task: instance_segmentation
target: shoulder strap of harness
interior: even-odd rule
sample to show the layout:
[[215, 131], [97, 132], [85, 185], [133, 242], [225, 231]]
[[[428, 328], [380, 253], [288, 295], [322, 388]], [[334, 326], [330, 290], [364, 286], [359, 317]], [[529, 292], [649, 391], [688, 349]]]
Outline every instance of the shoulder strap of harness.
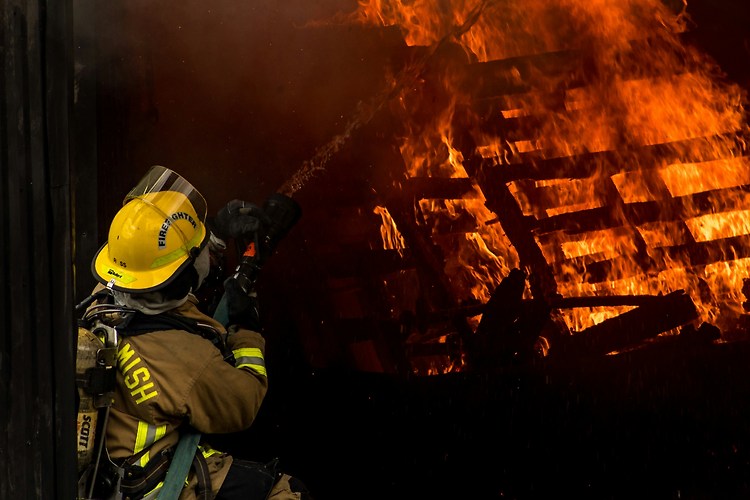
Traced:
[[138, 311], [133, 311], [128, 317], [117, 329], [123, 337], [136, 336], [153, 332], [167, 330], [180, 330], [199, 335], [213, 343], [215, 347], [219, 349], [224, 359], [231, 362], [232, 354], [226, 343], [224, 336], [209, 325], [201, 323], [195, 319], [168, 313], [163, 313], [155, 315], [147, 315]]
[[118, 327], [118, 331], [125, 336], [135, 336], [151, 332], [174, 329], [187, 331], [191, 333], [205, 336], [207, 329], [200, 327], [198, 321], [193, 319], [167, 313], [163, 313], [155, 315], [147, 315], [136, 310]]

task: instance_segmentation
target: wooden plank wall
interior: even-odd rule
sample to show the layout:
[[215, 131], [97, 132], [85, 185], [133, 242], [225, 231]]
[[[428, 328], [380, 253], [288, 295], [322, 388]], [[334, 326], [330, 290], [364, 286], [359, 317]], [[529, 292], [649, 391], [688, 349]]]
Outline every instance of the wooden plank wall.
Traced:
[[0, 498], [75, 498], [75, 444], [74, 339], [70, 172], [68, 137], [69, 116], [72, 100], [72, 76], [71, 9], [69, 0], [38, 1], [0, 0], [3, 72], [0, 83], [0, 242], [3, 257], [0, 269], [0, 317], [2, 333], [0, 350]]

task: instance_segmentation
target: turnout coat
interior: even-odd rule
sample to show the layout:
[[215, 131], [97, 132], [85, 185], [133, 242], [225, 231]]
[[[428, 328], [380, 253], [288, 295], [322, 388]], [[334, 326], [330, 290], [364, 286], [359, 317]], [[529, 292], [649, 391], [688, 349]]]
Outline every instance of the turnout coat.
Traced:
[[[113, 462], [135, 466], [135, 471], [154, 469], [153, 461], [162, 460], [178, 442], [180, 426], [185, 422], [203, 434], [230, 433], [247, 429], [254, 421], [268, 387], [264, 358], [265, 342], [260, 333], [242, 329], [232, 332], [226, 343], [234, 356], [234, 363], [227, 362], [218, 348], [209, 340], [197, 334], [178, 329], [170, 329], [123, 337], [119, 343], [117, 359], [117, 385], [106, 431], [106, 448]], [[201, 443], [199, 450], [205, 459], [210, 479], [212, 497], [218, 492], [232, 462], [230, 455], [211, 449], [207, 443]], [[168, 312], [173, 315], [190, 318], [209, 325], [223, 334], [227, 331], [221, 324], [199, 311], [196, 298], [191, 295], [186, 303]], [[198, 482], [195, 470], [191, 470], [179, 500], [195, 499]], [[149, 498], [160, 489], [162, 482], [154, 486], [152, 477], [146, 494]]]

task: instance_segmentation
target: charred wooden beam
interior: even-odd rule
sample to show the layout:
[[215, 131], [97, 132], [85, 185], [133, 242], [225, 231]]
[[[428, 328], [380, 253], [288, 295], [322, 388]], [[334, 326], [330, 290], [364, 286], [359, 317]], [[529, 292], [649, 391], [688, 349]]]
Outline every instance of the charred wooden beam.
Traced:
[[[657, 305], [663, 302], [663, 295], [617, 295], [601, 296], [557, 297], [550, 298], [547, 302], [547, 306], [551, 309], [563, 309], [609, 307]], [[461, 317], [465, 318], [480, 315], [486, 311], [487, 305], [483, 303], [477, 303], [451, 309], [427, 312], [420, 316], [419, 320], [429, 323], [435, 323]], [[527, 305], [537, 301], [532, 299], [525, 299], [520, 302]]]
[[416, 199], [453, 199], [474, 198], [478, 197], [473, 180], [469, 178], [451, 178], [429, 177], [413, 177], [404, 181], [402, 190], [406, 196], [410, 196]]
[[[629, 255], [621, 255], [604, 260], [594, 260], [597, 256], [584, 256], [556, 262], [551, 265], [558, 275], [577, 273], [581, 278], [582, 282], [591, 284], [600, 283], [621, 279], [626, 279], [644, 275], [648, 273], [638, 265], [633, 256]], [[654, 272], [658, 269], [653, 269], [649, 272]]]
[[[479, 98], [501, 95], [524, 93], [539, 88], [573, 88], [582, 86], [596, 77], [598, 73], [597, 65], [592, 54], [584, 50], [565, 50], [537, 54], [533, 54], [468, 65], [464, 86], [464, 90]], [[662, 65], [657, 64], [647, 65], [642, 56], [642, 50], [660, 50], [675, 55], [681, 63], [686, 63], [687, 59], [681, 57], [681, 46], [663, 38], [653, 37], [630, 41], [623, 51], [616, 55], [623, 74], [631, 74], [635, 78], [657, 77], [663, 73]], [[690, 68], [685, 64], [678, 64], [684, 71]], [[674, 74], [678, 71], [670, 68], [670, 74]]]
[[[634, 246], [635, 250], [630, 254], [630, 258], [645, 272], [654, 267], [654, 263], [648, 253], [648, 246], [641, 234], [626, 221], [621, 220], [621, 216], [612, 214], [622, 214], [626, 206], [610, 178], [604, 178], [598, 181], [598, 194], [600, 200], [607, 203], [606, 212], [599, 211], [593, 212], [587, 211], [577, 212], [567, 215], [564, 220], [568, 222], [567, 226], [561, 228], [565, 233], [565, 239], [574, 241], [575, 232], [585, 232], [581, 229], [595, 230], [616, 229], [625, 226], [629, 232], [628, 239], [628, 244]], [[553, 245], [548, 247], [557, 252], [555, 256], [548, 258], [556, 262], [566, 260], [559, 245]], [[537, 236], [546, 234], [538, 230], [539, 222], [530, 217], [528, 230]], [[538, 200], [530, 198], [529, 203], [536, 204]], [[590, 261], [590, 258], [582, 258], [583, 263]], [[544, 243], [545, 238], [541, 237], [540, 242]]]
[[[559, 274], [570, 273], [574, 270], [581, 276], [583, 282], [592, 284], [599, 283], [621, 279], [625, 279], [644, 275], [645, 271], [636, 263], [632, 255], [622, 255], [610, 259], [591, 262], [591, 256], [585, 256], [554, 263], [553, 267]], [[653, 272], [659, 270], [656, 268], [651, 270]]]
[[[633, 227], [655, 222], [674, 223], [673, 231], [679, 231], [678, 225], [684, 226], [684, 219], [670, 212], [670, 205], [669, 200], [663, 200], [664, 213], [659, 212], [659, 202], [648, 202], [641, 204], [626, 204], [620, 214], [616, 213], [609, 207], [598, 207], [536, 220], [531, 229], [536, 234], [541, 236], [551, 234], [561, 230], [569, 234], [583, 233], [608, 228], [614, 228], [626, 226]], [[682, 241], [693, 239], [686, 227], [682, 232]]]
[[570, 80], [574, 80], [573, 76], [581, 70], [580, 54], [572, 51], [553, 52], [509, 58], [487, 62], [471, 64], [467, 67], [464, 86], [464, 90], [478, 98], [501, 95], [523, 93], [531, 91], [535, 86], [540, 86], [542, 82], [553, 76], [559, 78], [564, 75]]
[[682, 289], [650, 301], [646, 304], [566, 338], [560, 340], [550, 348], [550, 355], [570, 357], [581, 355], [603, 355], [635, 345], [659, 334], [687, 324], [698, 318], [698, 312], [692, 300]]
[[476, 178], [486, 198], [485, 206], [496, 214], [506, 234], [518, 253], [521, 267], [529, 269], [532, 276], [531, 282], [531, 289], [536, 299], [557, 296], [557, 286], [552, 270], [546, 260], [533, 235], [529, 230], [531, 219], [524, 215], [507, 184], [503, 182], [496, 182], [495, 175], [483, 168], [479, 158], [474, 157], [465, 162], [465, 166], [471, 175]]
[[537, 220], [532, 223], [530, 230], [534, 231], [536, 234], [543, 235], [559, 231], [574, 232], [586, 232], [608, 228], [618, 227], [622, 225], [623, 221], [620, 215], [613, 212], [610, 207], [605, 206], [575, 211]]
[[[677, 197], [670, 197], [652, 201], [643, 202], [625, 203], [620, 213], [615, 213], [611, 207], [600, 207], [563, 214], [535, 221], [533, 229], [538, 235], [561, 230], [583, 232], [595, 230], [605, 227], [616, 227], [626, 224], [636, 226], [656, 222], [677, 222], [702, 214], [739, 210], [744, 208], [744, 200], [750, 191], [750, 185], [709, 191]], [[721, 206], [716, 202], [721, 199]]]
[[[595, 175], [589, 178], [579, 179], [561, 179], [553, 184], [532, 179], [522, 179], [513, 181], [514, 187], [527, 212], [530, 208], [539, 219], [550, 213], [571, 213], [583, 206], [593, 207], [602, 206], [607, 206], [615, 213], [621, 213], [632, 200], [633, 195], [629, 193], [627, 185], [623, 187], [625, 199], [619, 187], [615, 185], [615, 177], [607, 175]], [[664, 181], [656, 170], [642, 170], [637, 173], [638, 187], [642, 192], [646, 192], [655, 199], [670, 199], [672, 196]]]
[[[476, 146], [473, 136], [467, 132], [468, 126], [463, 133], [456, 134], [455, 138], [457, 146], [462, 152], [465, 158], [464, 167], [470, 177], [474, 179], [481, 189], [486, 199], [485, 206], [497, 215], [497, 219], [486, 223], [497, 222], [502, 224], [503, 229], [518, 253], [521, 267], [527, 269], [531, 275], [530, 286], [534, 298], [539, 299], [557, 296], [557, 285], [554, 275], [541, 250], [529, 229], [533, 218], [525, 216], [506, 182], [497, 182], [496, 175], [476, 152]], [[459, 121], [465, 117], [457, 117]]]
[[[406, 166], [392, 135], [383, 136], [373, 132], [366, 147], [374, 151], [384, 169], [379, 170], [380, 175], [370, 178], [371, 190], [384, 196], [377, 202], [387, 208], [406, 244], [407, 254], [418, 277], [420, 292], [420, 306], [426, 310], [439, 309], [449, 309], [457, 306], [449, 277], [444, 273], [445, 257], [440, 247], [433, 241], [430, 229], [419, 224], [415, 215], [415, 208], [418, 198], [403, 178]], [[386, 122], [378, 124], [379, 130], [388, 130], [397, 129], [399, 125], [398, 121], [385, 114], [382, 118]], [[456, 330], [462, 335], [469, 335], [471, 330], [463, 317], [456, 323]], [[458, 186], [461, 190], [469, 187], [467, 180], [457, 183], [446, 183], [451, 186]]]
[[539, 132], [545, 123], [555, 120], [563, 119], [575, 122], [582, 120], [585, 116], [583, 112], [579, 110], [561, 110], [546, 108], [545, 112], [531, 115], [512, 117], [504, 117], [500, 112], [489, 115], [489, 119], [482, 120], [478, 125], [478, 129], [489, 136], [501, 137], [510, 142], [529, 140], [533, 140], [539, 138]]
[[[648, 251], [648, 247], [641, 233], [632, 229], [630, 236], [630, 243], [634, 245], [636, 251], [631, 255], [635, 262], [645, 273], [654, 268], [655, 264]], [[626, 205], [615, 185], [611, 178], [608, 178], [603, 181], [601, 190], [603, 194], [603, 198], [609, 201], [608, 205], [615, 213], [622, 213]], [[662, 189], [666, 192], [666, 187]]]
[[713, 214], [747, 209], [747, 200], [750, 193], [750, 184], [726, 188], [711, 190], [682, 196], [670, 197], [665, 197], [654, 201], [629, 203], [626, 208], [627, 218], [635, 224], [644, 224], [650, 222], [683, 220], [703, 214]]
[[400, 200], [394, 197], [387, 205], [393, 219], [409, 247], [415, 256], [420, 272], [420, 276], [425, 279], [425, 284], [432, 283], [433, 286], [425, 285], [434, 300], [437, 301], [437, 307], [451, 307], [455, 305], [448, 290], [450, 290], [450, 285], [444, 271], [444, 257], [440, 248], [432, 242], [431, 235], [423, 232], [423, 228], [417, 226], [412, 205], [413, 200], [404, 199]]
[[580, 274], [584, 282], [592, 284], [656, 273], [674, 268], [677, 262], [687, 268], [697, 268], [721, 262], [727, 262], [750, 257], [750, 235], [741, 235], [733, 237], [701, 242], [693, 242], [675, 246], [648, 248], [652, 264], [650, 268], [645, 269], [638, 264], [635, 254], [629, 255], [623, 255], [605, 260], [592, 262], [592, 256], [587, 256], [555, 262], [552, 265], [556, 272], [560, 274], [574, 270]]
[[554, 216], [547, 214], [558, 212], [572, 212], [584, 206], [594, 207], [609, 204], [604, 195], [609, 193], [599, 188], [604, 179], [572, 180], [568, 180], [550, 185], [537, 186], [538, 181], [527, 179], [512, 182], [515, 195], [526, 214], [533, 215], [538, 218], [548, 218]]
[[676, 246], [651, 249], [655, 259], [662, 262], [668, 259], [684, 263], [686, 267], [693, 267], [709, 265], [714, 263], [731, 261], [750, 257], [750, 234], [737, 236]]
[[463, 238], [468, 233], [476, 233], [478, 230], [478, 224], [476, 218], [468, 212], [462, 211], [456, 217], [444, 215], [431, 221], [432, 233], [434, 237], [444, 237], [452, 235], [464, 235]]
[[561, 297], [550, 300], [549, 304], [551, 308], [562, 309], [605, 307], [636, 306], [657, 305], [663, 302], [663, 296], [655, 295], [612, 295], [608, 296], [591, 296], [569, 297]]
[[498, 367], [527, 362], [534, 357], [535, 344], [550, 317], [550, 307], [542, 300], [523, 302], [523, 296], [526, 285], [526, 273], [519, 269], [513, 269], [498, 285], [493, 291], [489, 300], [483, 308], [483, 314], [475, 333], [466, 339], [464, 345], [468, 364], [473, 369], [484, 370], [493, 370]]
[[699, 162], [747, 155], [747, 144], [750, 144], [750, 137], [746, 132], [738, 131], [728, 133], [689, 139], [655, 145], [632, 147], [623, 150], [588, 153], [560, 158], [545, 159], [533, 154], [526, 155], [520, 163], [498, 165], [497, 158], [489, 158], [482, 161], [486, 171], [495, 177], [494, 182], [509, 182], [522, 179], [545, 179], [588, 178], [595, 174], [604, 175], [612, 175], [624, 172], [659, 167], [666, 163], [689, 162]]

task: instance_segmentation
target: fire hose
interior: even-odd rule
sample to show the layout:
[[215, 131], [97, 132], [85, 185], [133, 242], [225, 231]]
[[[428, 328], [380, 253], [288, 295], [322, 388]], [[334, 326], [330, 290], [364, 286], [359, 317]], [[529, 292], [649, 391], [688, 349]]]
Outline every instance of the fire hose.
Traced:
[[[228, 279], [235, 281], [239, 289], [248, 296], [253, 291], [262, 267], [275, 250], [280, 240], [284, 238], [301, 217], [301, 207], [290, 197], [280, 193], [274, 193], [264, 202], [262, 209], [269, 221], [267, 228], [261, 233], [256, 232], [244, 245], [239, 262], [234, 272]], [[223, 294], [214, 312], [213, 317], [225, 326], [228, 326], [228, 316], [226, 294]], [[240, 209], [240, 214], [246, 209]]]
[[[228, 279], [234, 280], [242, 292], [249, 295], [253, 291], [262, 267], [274, 251], [278, 243], [298, 221], [301, 215], [301, 208], [291, 197], [275, 192], [264, 203], [262, 209], [269, 221], [268, 227], [261, 233], [255, 233], [245, 247], [235, 271]], [[168, 500], [177, 499], [181, 492], [201, 434], [192, 429], [188, 429], [181, 436], [163, 485], [158, 496], [158, 500]], [[224, 292], [212, 316], [226, 327], [229, 322], [226, 295]]]

